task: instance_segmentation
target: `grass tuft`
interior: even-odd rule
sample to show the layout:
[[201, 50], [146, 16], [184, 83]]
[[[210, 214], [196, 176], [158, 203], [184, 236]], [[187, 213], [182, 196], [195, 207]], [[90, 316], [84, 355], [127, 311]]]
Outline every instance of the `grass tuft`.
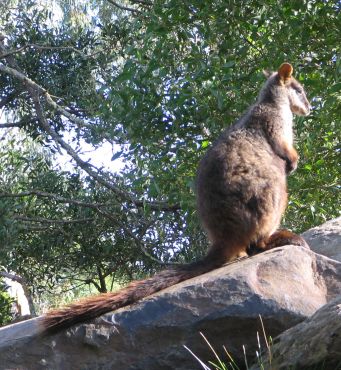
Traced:
[[[208, 346], [215, 357], [216, 361], [209, 361], [208, 364], [214, 368], [210, 367], [206, 364], [195, 354], [186, 346], [183, 347], [197, 360], [204, 370], [241, 370], [234, 360], [232, 356], [228, 351], [224, 345], [223, 348], [228, 360], [228, 362], [222, 360], [204, 334], [200, 332], [200, 334]], [[259, 314], [259, 318], [261, 323], [264, 340], [266, 345], [267, 359], [269, 362], [267, 368], [265, 368], [264, 361], [262, 355], [262, 350], [258, 331], [257, 334], [258, 349], [256, 352], [257, 362], [260, 370], [271, 370], [272, 368], [271, 364], [272, 358], [271, 347], [273, 342], [271, 337], [267, 338], [267, 337], [263, 321]], [[245, 346], [242, 346], [243, 351], [244, 361], [246, 370], [249, 370]]]

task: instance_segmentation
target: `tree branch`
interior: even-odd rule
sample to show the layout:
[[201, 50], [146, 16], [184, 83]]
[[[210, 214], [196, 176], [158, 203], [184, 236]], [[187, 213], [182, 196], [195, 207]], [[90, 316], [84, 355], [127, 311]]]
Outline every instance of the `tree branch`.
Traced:
[[[6, 66], [0, 63], [0, 71], [10, 75], [23, 82], [32, 98], [39, 122], [44, 131], [62, 148], [71, 156], [78, 166], [99, 183], [106, 188], [112, 191], [121, 198], [132, 203], [137, 207], [143, 207], [147, 205], [152, 209], [156, 210], [171, 211], [175, 211], [179, 209], [179, 205], [169, 205], [168, 203], [161, 201], [156, 201], [152, 202], [138, 200], [132, 193], [123, 190], [106, 180], [92, 164], [81, 159], [75, 150], [67, 143], [63, 139], [52, 127], [48, 122], [45, 116], [41, 102], [40, 95], [44, 98], [47, 104], [72, 121], [83, 126], [87, 125], [82, 120], [67, 111], [56, 103], [46, 89], [36, 83], [21, 72], [19, 71], [15, 61], [11, 61], [12, 57], [11, 56], [6, 59], [16, 68]], [[0, 46], [0, 51], [4, 51], [3, 46]]]
[[40, 45], [32, 43], [29, 43], [19, 48], [14, 50], [10, 50], [0, 54], [0, 59], [6, 58], [13, 55], [18, 53], [28, 48], [32, 48], [40, 50], [71, 50], [80, 54], [83, 56], [86, 56], [83, 52], [73, 47], [69, 46], [50, 46]]
[[53, 199], [61, 203], [67, 203], [90, 208], [96, 208], [101, 207], [107, 205], [104, 203], [92, 203], [81, 201], [79, 200], [66, 198], [55, 194], [41, 191], [37, 190], [30, 190], [25, 192], [17, 193], [0, 193], [0, 198], [14, 198], [19, 197], [34, 196]]
[[105, 279], [105, 276], [103, 275], [102, 268], [99, 263], [96, 267], [97, 269], [97, 273], [100, 284], [100, 292], [102, 293], [106, 293], [107, 291]]
[[111, 190], [121, 197], [134, 203], [141, 205], [140, 201], [134, 199], [133, 195], [120, 189], [107, 181], [101, 176], [93, 170], [93, 166], [79, 157], [75, 150], [59, 136], [55, 130], [50, 126], [45, 117], [43, 109], [40, 100], [40, 95], [44, 96], [48, 104], [58, 111], [64, 113], [69, 119], [71, 115], [73, 120], [80, 120], [71, 114], [70, 114], [53, 101], [53, 100], [47, 91], [23, 74], [13, 68], [0, 64], [0, 71], [9, 74], [18, 79], [28, 86], [30, 94], [32, 98], [39, 122], [45, 132], [49, 134], [56, 143], [58, 144], [74, 159], [78, 166], [105, 187]]
[[56, 103], [52, 99], [47, 90], [42, 87], [20, 72], [13, 68], [0, 64], [0, 71], [9, 74], [23, 82], [23, 83], [29, 87], [29, 92], [32, 98], [39, 122], [46, 133], [48, 133], [57, 144], [67, 152], [75, 161], [77, 165], [103, 186], [112, 191], [122, 198], [135, 204], [135, 206], [140, 207], [147, 205], [154, 209], [168, 211], [175, 211], [181, 208], [177, 205], [170, 206], [165, 202], [154, 202], [142, 201], [135, 198], [133, 194], [122, 190], [113, 184], [104, 179], [103, 177], [93, 170], [94, 166], [90, 163], [85, 161], [79, 157], [75, 150], [59, 136], [55, 130], [50, 126], [45, 117], [43, 109], [41, 105], [39, 94], [45, 97], [47, 103], [52, 107], [60, 112], [61, 112], [71, 120], [80, 120], [66, 111]]
[[147, 6], [152, 6], [153, 4], [152, 2], [144, 0], [129, 0], [131, 3], [140, 4]]
[[19, 123], [0, 123], [0, 129], [5, 128], [13, 128], [15, 127], [20, 128], [22, 127], [22, 123], [18, 122]]
[[112, 0], [107, 0], [109, 3], [122, 10], [124, 10], [140, 14], [142, 14], [142, 12], [136, 9], [124, 6], [123, 6]]
[[67, 219], [49, 219], [41, 217], [38, 217], [32, 218], [21, 215], [14, 215], [12, 219], [27, 222], [45, 223], [54, 224], [64, 224], [85, 223], [92, 222], [96, 219], [93, 218], [75, 219], [65, 220]]

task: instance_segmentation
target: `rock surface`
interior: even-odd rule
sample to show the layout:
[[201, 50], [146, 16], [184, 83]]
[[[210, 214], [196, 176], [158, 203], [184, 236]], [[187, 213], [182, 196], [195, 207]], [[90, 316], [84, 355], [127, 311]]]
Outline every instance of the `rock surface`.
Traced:
[[312, 250], [317, 253], [321, 254], [333, 259], [337, 260], [341, 262], [341, 217], [328, 221], [322, 225], [313, 228], [307, 231], [302, 234]]
[[273, 337], [296, 325], [312, 315], [320, 308], [341, 294], [341, 262], [329, 258], [300, 247], [287, 246], [272, 250], [238, 262], [233, 263], [204, 275], [184, 282], [152, 296], [132, 306], [101, 317], [93, 321], [75, 326], [54, 336], [42, 337], [39, 333], [39, 318], [20, 323], [0, 329], [0, 369], [47, 369], [51, 370], [82, 369], [158, 370], [163, 369], [191, 370], [201, 368], [194, 358], [183, 348], [184, 344], [204, 361], [212, 360], [213, 356], [198, 332], [202, 332], [222, 358], [226, 358], [222, 346], [224, 345], [237, 362], [244, 363], [242, 345], [245, 345], [250, 364], [258, 347], [256, 333], [262, 331], [258, 315], [262, 316], [267, 335]]
[[[284, 369], [339, 369], [341, 365], [341, 294], [336, 299], [325, 305], [309, 318], [301, 323], [286, 331], [276, 338], [275, 342], [271, 349], [272, 355], [271, 367], [268, 359], [264, 362], [265, 368], [272, 368], [277, 370]], [[252, 370], [260, 369], [255, 366]]]

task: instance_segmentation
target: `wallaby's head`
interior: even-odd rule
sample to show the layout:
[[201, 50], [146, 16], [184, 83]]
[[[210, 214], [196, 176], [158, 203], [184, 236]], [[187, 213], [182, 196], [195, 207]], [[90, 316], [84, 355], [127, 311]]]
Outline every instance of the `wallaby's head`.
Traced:
[[309, 114], [311, 107], [305, 93], [303, 86], [292, 76], [293, 72], [293, 68], [291, 64], [287, 63], [283, 63], [279, 68], [277, 72], [271, 73], [265, 73], [268, 79], [261, 92], [259, 98], [260, 101], [276, 102], [278, 104], [289, 104], [291, 111], [295, 114], [305, 116]]

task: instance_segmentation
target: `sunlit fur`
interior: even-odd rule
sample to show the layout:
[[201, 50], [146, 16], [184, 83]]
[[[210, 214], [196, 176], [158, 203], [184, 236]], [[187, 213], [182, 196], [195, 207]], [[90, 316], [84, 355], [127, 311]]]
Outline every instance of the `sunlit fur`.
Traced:
[[309, 115], [311, 107], [307, 99], [304, 91], [302, 85], [300, 85], [294, 78], [290, 79], [292, 80], [290, 84], [286, 87], [288, 91], [288, 95], [291, 109], [294, 114], [302, 116], [306, 116]]

